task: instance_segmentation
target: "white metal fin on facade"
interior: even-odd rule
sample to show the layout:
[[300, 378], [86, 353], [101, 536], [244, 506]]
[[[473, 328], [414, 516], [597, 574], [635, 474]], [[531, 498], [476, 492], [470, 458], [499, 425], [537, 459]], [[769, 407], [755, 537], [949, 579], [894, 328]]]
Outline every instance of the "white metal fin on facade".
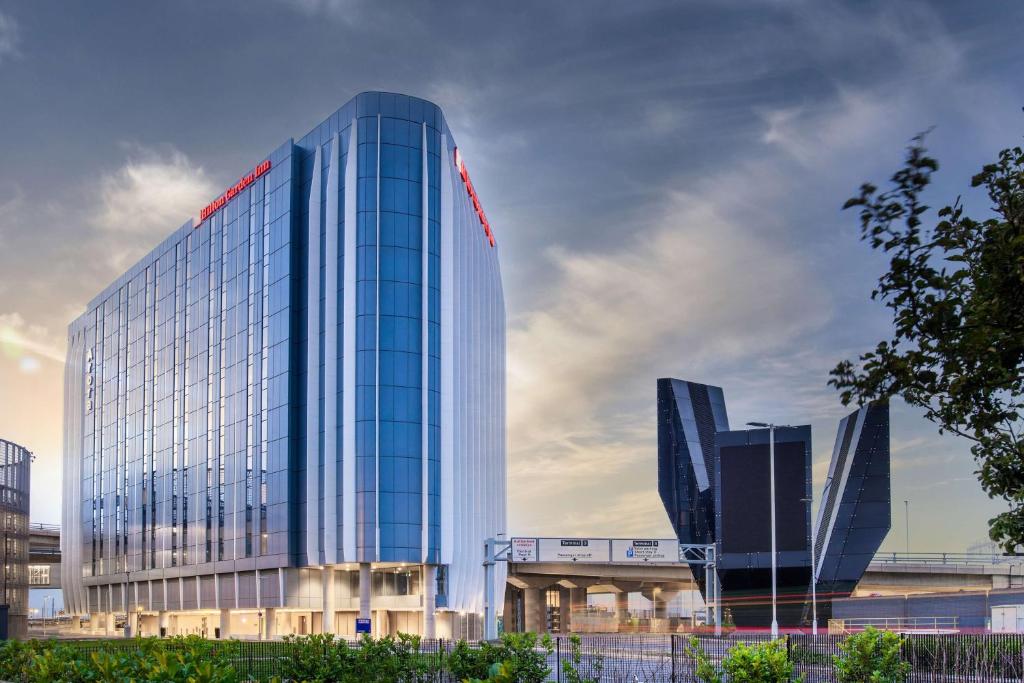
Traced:
[[328, 564], [338, 563], [337, 530], [338, 526], [337, 473], [338, 450], [337, 443], [337, 390], [338, 322], [337, 318], [338, 262], [338, 236], [340, 219], [339, 208], [340, 136], [336, 132], [331, 142], [326, 193], [325, 240], [325, 288], [324, 333], [325, 340], [324, 369], [324, 465], [323, 477], [324, 497], [324, 528], [323, 561]]
[[429, 379], [430, 357], [429, 332], [429, 188], [429, 169], [427, 147], [427, 130], [426, 123], [422, 123], [421, 154], [422, 171], [421, 176], [421, 201], [422, 227], [421, 252], [422, 263], [421, 272], [421, 323], [422, 347], [421, 366], [421, 395], [422, 399], [421, 418], [421, 455], [422, 461], [421, 498], [422, 502], [421, 535], [421, 561], [426, 562], [429, 556], [429, 528], [430, 464], [429, 460], [430, 422], [429, 400], [430, 392]]
[[319, 394], [320, 324], [320, 278], [321, 258], [320, 247], [321, 205], [321, 147], [317, 145], [314, 156], [309, 204], [308, 238], [307, 303], [307, 360], [306, 425], [306, 508], [306, 554], [310, 565], [319, 563], [319, 433], [320, 429]]
[[374, 320], [375, 330], [374, 393], [375, 397], [374, 414], [374, 480], [373, 489], [374, 511], [374, 561], [380, 561], [380, 401], [380, 383], [381, 379], [380, 362], [380, 300], [381, 290], [380, 283], [381, 247], [380, 203], [381, 179], [381, 124], [382, 116], [377, 114], [376, 148], [376, 161], [375, 182], [376, 186], [375, 209], [376, 226], [375, 247], [376, 261], [374, 274], [375, 286], [375, 309]]
[[63, 487], [64, 503], [62, 513], [62, 527], [65, 531], [60, 535], [62, 584], [66, 608], [70, 614], [81, 614], [88, 611], [82, 583], [82, 546], [78, 532], [82, 527], [81, 505], [74, 503], [82, 498], [82, 443], [86, 410], [86, 402], [80, 398], [85, 395], [86, 354], [84, 330], [78, 329], [71, 333], [68, 346], [64, 393], [65, 417]]
[[356, 264], [357, 242], [356, 198], [357, 178], [357, 121], [353, 119], [350, 125], [345, 170], [344, 197], [343, 336], [342, 452], [342, 487], [343, 561], [350, 562], [356, 560], [356, 498], [355, 407], [356, 385]]
[[[454, 477], [453, 462], [454, 440], [454, 374], [453, 370], [454, 344], [453, 314], [454, 308], [453, 290], [454, 284], [453, 257], [454, 207], [452, 203], [453, 184], [447, 159], [442, 159], [440, 176], [441, 188], [441, 347], [441, 490], [444, 494], [441, 498], [441, 564], [452, 565], [455, 544], [454, 529]], [[441, 154], [446, 156], [448, 148], [447, 136], [442, 132], [440, 147]]]

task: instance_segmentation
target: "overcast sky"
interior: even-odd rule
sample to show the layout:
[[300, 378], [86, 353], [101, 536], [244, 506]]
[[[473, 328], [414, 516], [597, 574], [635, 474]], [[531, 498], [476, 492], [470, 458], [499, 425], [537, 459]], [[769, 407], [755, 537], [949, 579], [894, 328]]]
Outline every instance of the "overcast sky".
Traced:
[[[1024, 4], [1010, 0], [975, 3], [708, 0], [704, 2], [382, 2], [366, 0], [300, 0], [269, 2], [0, 2], [0, 435], [34, 450], [33, 521], [59, 522], [63, 359], [67, 325], [100, 289], [284, 140], [302, 135], [362, 89], [383, 89], [421, 96], [440, 104], [468, 163], [498, 240], [509, 316], [509, 532], [513, 534], [671, 535], [656, 489], [655, 378], [674, 376], [723, 386], [733, 426], [752, 420], [813, 424], [816, 489], [820, 489], [843, 408], [826, 382], [828, 369], [887, 335], [889, 318], [868, 296], [884, 263], [860, 241], [856, 216], [838, 210], [863, 180], [883, 181], [897, 166], [908, 138], [934, 125], [929, 142], [942, 167], [931, 198], [936, 205], [964, 193], [968, 207], [984, 212], [984, 198], [966, 192], [971, 174], [1021, 137], [1024, 54], [1020, 41]], [[966, 443], [944, 437], [904, 405], [893, 405], [893, 527], [885, 549], [904, 549], [903, 499], [910, 500], [912, 550], [960, 551], [986, 537], [986, 520], [1002, 508], [980, 493]]]

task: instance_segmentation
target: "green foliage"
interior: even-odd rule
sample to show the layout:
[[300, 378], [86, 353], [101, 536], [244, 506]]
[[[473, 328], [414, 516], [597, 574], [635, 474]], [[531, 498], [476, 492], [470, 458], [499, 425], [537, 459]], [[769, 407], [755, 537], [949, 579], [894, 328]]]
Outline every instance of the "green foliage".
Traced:
[[410, 683], [426, 679], [432, 671], [431, 662], [420, 653], [420, 637], [406, 634], [375, 639], [365, 636], [357, 647], [352, 647], [343, 640], [337, 640], [330, 634], [286, 637], [287, 654], [278, 661], [282, 679], [307, 683], [331, 682], [344, 683], [378, 682], [383, 683]]
[[513, 672], [513, 666], [511, 662], [498, 662], [490, 665], [486, 679], [466, 679], [465, 683], [496, 683], [518, 683]]
[[287, 654], [278, 661], [278, 668], [284, 680], [305, 681], [343, 681], [345, 674], [354, 667], [355, 653], [344, 640], [335, 640], [332, 634], [316, 634], [301, 637], [287, 636], [284, 641], [289, 644]]
[[722, 662], [722, 668], [730, 683], [774, 683], [787, 682], [793, 679], [794, 665], [789, 661], [784, 640], [780, 639], [749, 646], [743, 643], [738, 643], [731, 648]]
[[352, 681], [380, 683], [412, 683], [421, 679], [428, 673], [429, 667], [425, 659], [420, 656], [420, 636], [400, 634], [395, 638], [388, 636], [375, 640], [365, 635], [357, 651], [354, 670], [355, 676]]
[[562, 662], [563, 679], [568, 683], [596, 683], [600, 680], [604, 665], [604, 658], [600, 655], [594, 656], [587, 665], [583, 662], [581, 637], [573, 633], [569, 638], [570, 649], [567, 659]]
[[970, 439], [982, 488], [992, 497], [1004, 499], [1011, 509], [990, 520], [990, 537], [1011, 554], [1024, 542], [1024, 249], [1024, 151], [1019, 147], [1003, 150], [998, 159], [972, 178], [970, 186], [986, 190], [990, 210], [984, 218], [968, 217], [959, 199], [938, 211], [932, 227], [924, 226], [929, 209], [922, 196], [938, 166], [923, 147], [923, 135], [916, 138], [907, 153], [904, 166], [891, 177], [892, 188], [881, 192], [868, 182], [843, 208], [859, 207], [863, 239], [890, 257], [889, 270], [881, 276], [872, 295], [892, 311], [893, 338], [879, 342], [873, 351], [862, 354], [857, 362], [843, 361], [832, 370], [830, 384], [839, 389], [844, 403], [861, 403], [897, 396], [924, 410], [927, 418], [944, 430]]
[[691, 636], [688, 641], [685, 647], [685, 652], [695, 663], [695, 675], [698, 680], [704, 683], [722, 683], [722, 674], [707, 655], [699, 639], [695, 636]]
[[84, 648], [73, 644], [59, 644], [53, 641], [7, 642], [0, 646], [0, 678], [17, 683], [88, 683], [96, 681], [107, 683], [133, 683], [137, 681], [159, 681], [167, 683], [235, 683], [240, 680], [229, 659], [230, 649], [193, 636], [168, 640], [140, 639], [129, 648], [107, 647]]
[[902, 660], [901, 651], [903, 640], [899, 635], [888, 631], [879, 631], [869, 626], [865, 631], [849, 636], [840, 646], [841, 655], [833, 657], [836, 678], [839, 683], [900, 683], [906, 680], [910, 672], [910, 665]]
[[751, 645], [739, 642], [732, 646], [722, 660], [720, 668], [715, 666], [696, 637], [691, 637], [686, 647], [687, 654], [694, 659], [696, 666], [695, 676], [704, 683], [722, 683], [727, 680], [731, 683], [783, 683], [793, 680], [794, 668], [788, 657], [784, 640], [777, 640]]
[[553, 642], [547, 634], [539, 638], [535, 633], [503, 633], [499, 644], [482, 642], [478, 648], [470, 647], [464, 640], [457, 643], [447, 661], [447, 668], [454, 679], [474, 682], [483, 680], [492, 681], [510, 680], [519, 683], [543, 683], [551, 672], [546, 660], [553, 651]]

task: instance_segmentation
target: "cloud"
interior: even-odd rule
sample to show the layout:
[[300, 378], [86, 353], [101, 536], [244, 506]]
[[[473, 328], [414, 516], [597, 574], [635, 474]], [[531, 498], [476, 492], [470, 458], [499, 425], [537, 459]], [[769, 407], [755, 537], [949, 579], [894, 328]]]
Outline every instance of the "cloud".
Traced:
[[892, 101], [864, 91], [841, 90], [837, 98], [828, 105], [825, 112], [812, 110], [803, 106], [778, 109], [764, 112], [763, 117], [767, 128], [762, 137], [763, 142], [777, 147], [786, 154], [805, 166], [818, 166], [824, 157], [856, 150], [864, 143], [863, 134], [878, 130], [890, 119], [893, 110], [897, 108]]
[[[635, 469], [638, 462], [654, 460], [654, 378], [671, 375], [704, 380], [712, 368], [779, 350], [798, 335], [823, 324], [829, 318], [829, 301], [794, 254], [726, 216], [718, 207], [724, 197], [707, 188], [703, 194], [669, 191], [652, 225], [639, 227], [627, 241], [608, 252], [590, 253], [558, 248], [548, 252], [552, 281], [544, 301], [512, 322], [509, 343], [509, 422], [513, 484], [528, 480], [531, 488], [571, 484], [576, 488]], [[537, 470], [545, 471], [544, 482], [534, 476]]]
[[42, 326], [29, 324], [20, 313], [1, 313], [0, 318], [0, 355], [16, 359], [22, 371], [32, 372], [38, 369], [38, 357], [63, 364], [65, 359], [62, 349], [63, 343]]
[[279, 0], [284, 4], [306, 15], [315, 17], [324, 16], [351, 25], [357, 24], [362, 17], [365, 9], [365, 3], [361, 0]]
[[607, 536], [611, 529], [616, 536], [629, 538], [672, 537], [673, 532], [659, 497], [648, 489], [643, 488], [609, 494], [600, 504], [581, 509], [573, 509], [560, 521], [558, 531], [567, 536]]
[[19, 28], [17, 22], [10, 16], [0, 11], [0, 64], [7, 58], [17, 57], [20, 53], [18, 47], [20, 41]]
[[122, 247], [110, 253], [111, 261], [121, 270], [152, 247], [154, 242], [164, 237], [175, 227], [196, 216], [199, 209], [214, 196], [215, 186], [202, 168], [193, 164], [186, 155], [172, 147], [162, 151], [140, 146], [133, 146], [128, 160], [116, 171], [100, 178], [98, 190], [99, 202], [90, 220], [91, 224], [100, 231], [115, 234], [127, 240]]

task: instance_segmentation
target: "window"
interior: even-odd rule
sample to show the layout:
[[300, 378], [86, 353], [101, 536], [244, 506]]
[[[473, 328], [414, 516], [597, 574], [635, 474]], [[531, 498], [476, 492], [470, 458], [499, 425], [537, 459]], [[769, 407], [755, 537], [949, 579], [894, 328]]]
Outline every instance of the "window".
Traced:
[[50, 565], [29, 565], [29, 586], [50, 586]]
[[420, 573], [418, 568], [395, 568], [374, 570], [372, 576], [373, 596], [395, 596], [416, 595], [420, 594], [419, 578]]

